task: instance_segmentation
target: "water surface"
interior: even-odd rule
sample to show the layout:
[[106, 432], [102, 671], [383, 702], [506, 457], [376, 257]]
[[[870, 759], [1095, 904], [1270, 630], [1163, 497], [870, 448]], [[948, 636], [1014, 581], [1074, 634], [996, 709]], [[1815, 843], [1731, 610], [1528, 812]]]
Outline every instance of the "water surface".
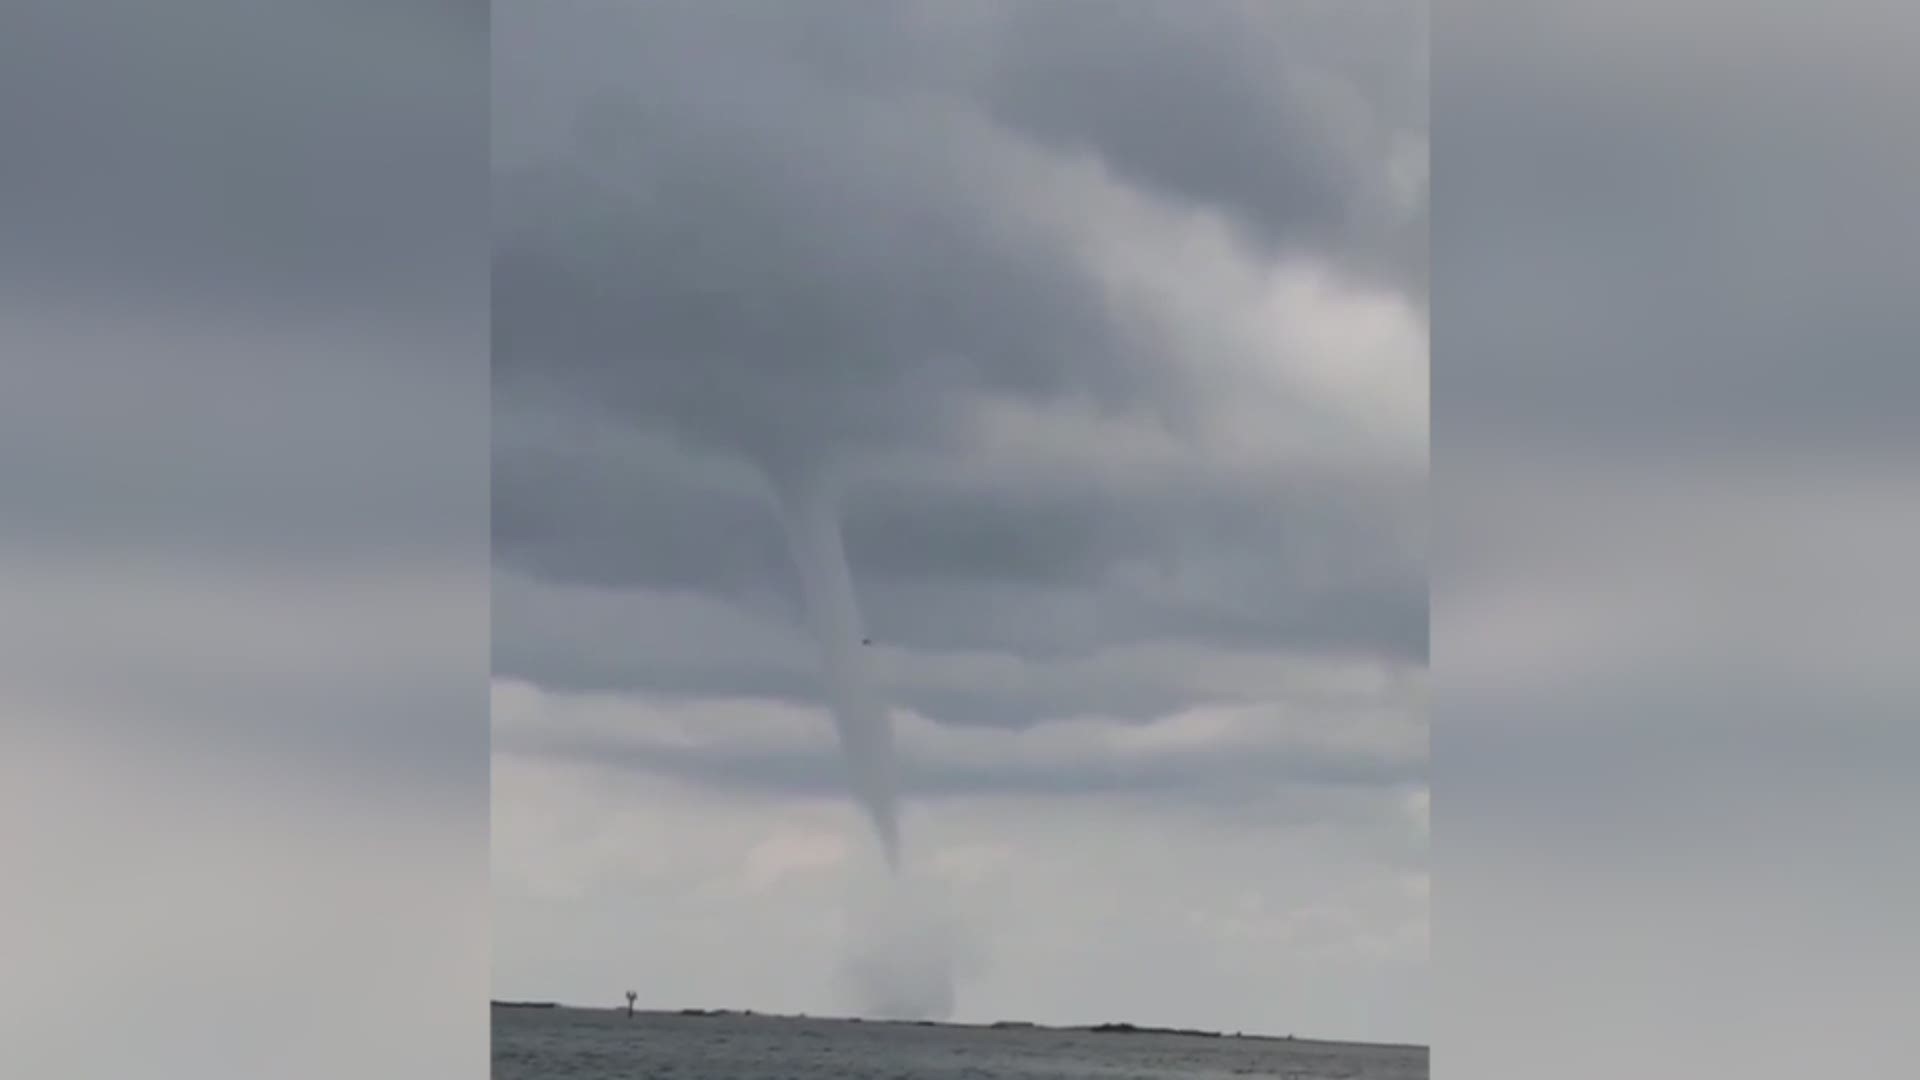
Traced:
[[497, 1080], [976, 1080], [1170, 1080], [1174, 1078], [1268, 1077], [1289, 1080], [1427, 1080], [1429, 1051], [1422, 1047], [1389, 1047], [1287, 1040], [1043, 1029], [1003, 1029], [731, 1015], [697, 1016], [605, 1010], [494, 1008], [493, 1013], [493, 1077]]

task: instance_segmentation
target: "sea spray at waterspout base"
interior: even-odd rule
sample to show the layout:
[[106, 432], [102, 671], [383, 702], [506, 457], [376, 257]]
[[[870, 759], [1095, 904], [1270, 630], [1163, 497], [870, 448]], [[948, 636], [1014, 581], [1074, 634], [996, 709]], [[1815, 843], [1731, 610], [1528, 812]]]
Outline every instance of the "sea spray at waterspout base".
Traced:
[[848, 909], [847, 949], [840, 977], [847, 1004], [855, 1014], [875, 1019], [909, 1021], [954, 1019], [959, 981], [980, 966], [985, 956], [980, 943], [971, 937], [951, 909], [939, 881], [906, 869], [884, 872], [884, 878], [855, 881]]
[[816, 477], [779, 477], [774, 485], [801, 586], [808, 620], [821, 652], [825, 681], [853, 793], [870, 817], [889, 868], [898, 871], [901, 859], [897, 776], [891, 721], [866, 672], [862, 626], [845, 551], [837, 501], [831, 488]]

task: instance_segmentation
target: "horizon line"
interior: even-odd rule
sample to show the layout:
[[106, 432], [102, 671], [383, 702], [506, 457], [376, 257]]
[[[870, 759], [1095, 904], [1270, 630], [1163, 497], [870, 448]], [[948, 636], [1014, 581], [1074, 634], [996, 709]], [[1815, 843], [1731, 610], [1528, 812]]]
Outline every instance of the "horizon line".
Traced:
[[[699, 1017], [748, 1017], [779, 1020], [812, 1020], [851, 1023], [989, 1029], [1039, 1030], [1073, 1032], [1164, 1034], [1208, 1038], [1220, 1038], [1431, 1051], [1430, 1043], [1404, 1042], [1270, 1034], [1256, 1031], [1227, 1031], [1113, 1020], [1058, 1024], [1007, 1018], [990, 1021], [965, 1021], [886, 1018], [820, 1013], [789, 1013], [737, 1008], [669, 1007], [642, 1007], [635, 1005], [633, 1015]], [[605, 1005], [580, 1005], [552, 999], [510, 999], [490, 998], [490, 1008], [527, 1009], [562, 1009], [571, 1011], [625, 1013], [628, 1007], [623, 1004]]]

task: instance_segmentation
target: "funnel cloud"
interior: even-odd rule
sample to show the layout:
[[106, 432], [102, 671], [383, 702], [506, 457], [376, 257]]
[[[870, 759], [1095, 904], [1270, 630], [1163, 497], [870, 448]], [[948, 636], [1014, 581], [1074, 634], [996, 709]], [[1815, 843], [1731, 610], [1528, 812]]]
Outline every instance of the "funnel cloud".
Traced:
[[861, 620], [845, 553], [837, 502], [832, 489], [818, 473], [810, 476], [784, 477], [775, 481], [792, 556], [799, 574], [808, 620], [820, 651], [827, 690], [853, 793], [870, 817], [889, 867], [898, 870], [901, 857], [897, 778], [891, 721], [864, 669]]
[[807, 616], [821, 655], [825, 682], [852, 790], [872, 823], [889, 871], [885, 879], [856, 891], [843, 975], [859, 1015], [896, 1020], [950, 1020], [956, 1001], [953, 929], [925, 890], [904, 873], [896, 754], [891, 719], [865, 669], [864, 632], [845, 549], [837, 491], [821, 471], [787, 473], [772, 471], [794, 563], [799, 575]]

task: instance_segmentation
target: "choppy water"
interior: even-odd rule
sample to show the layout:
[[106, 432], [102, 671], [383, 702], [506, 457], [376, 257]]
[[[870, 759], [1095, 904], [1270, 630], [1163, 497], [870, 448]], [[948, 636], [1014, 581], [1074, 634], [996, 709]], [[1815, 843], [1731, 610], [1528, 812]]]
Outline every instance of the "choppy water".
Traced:
[[1294, 1041], [1132, 1033], [1113, 1034], [1035, 1029], [997, 1029], [764, 1017], [637, 1014], [630, 1020], [617, 1010], [493, 1009], [493, 1077], [497, 1080], [1022, 1080], [1169, 1080], [1173, 1078], [1267, 1077], [1288, 1080], [1427, 1080], [1427, 1049]]

